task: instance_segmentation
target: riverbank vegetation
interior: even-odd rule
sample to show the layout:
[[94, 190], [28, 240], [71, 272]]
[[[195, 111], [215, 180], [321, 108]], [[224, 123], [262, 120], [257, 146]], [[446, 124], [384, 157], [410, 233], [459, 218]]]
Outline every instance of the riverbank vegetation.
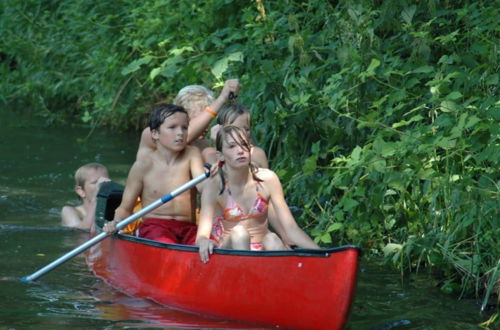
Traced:
[[64, 1], [4, 0], [0, 6], [0, 73], [0, 104], [31, 113], [43, 125], [77, 122], [93, 127], [107, 126], [117, 129], [140, 129], [152, 103], [165, 99], [170, 100], [181, 87], [195, 83], [219, 88], [225, 78], [240, 77], [243, 87], [238, 101], [252, 108], [256, 138], [270, 156], [271, 164], [285, 183], [289, 203], [303, 209], [298, 221], [323, 245], [353, 243], [367, 250], [366, 255], [382, 255], [402, 271], [431, 271], [443, 291], [482, 297], [483, 306], [498, 298], [500, 180], [499, 103], [498, 23], [499, 10], [494, 1], [336, 1], [236, 0], [180, 1], [164, 0], [141, 2], [127, 0], [113, 1], [70, 0]]

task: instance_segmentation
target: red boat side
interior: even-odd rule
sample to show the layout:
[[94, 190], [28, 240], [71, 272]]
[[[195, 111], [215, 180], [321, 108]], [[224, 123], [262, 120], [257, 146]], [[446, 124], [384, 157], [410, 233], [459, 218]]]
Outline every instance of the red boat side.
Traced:
[[196, 247], [161, 243], [125, 235], [115, 235], [94, 246], [87, 255], [88, 264], [95, 274], [113, 286], [131, 295], [152, 299], [158, 303], [193, 312], [222, 318], [296, 329], [340, 329], [346, 324], [353, 299], [357, 278], [359, 249], [351, 245], [332, 249], [254, 252], [216, 249], [207, 265], [201, 262]]

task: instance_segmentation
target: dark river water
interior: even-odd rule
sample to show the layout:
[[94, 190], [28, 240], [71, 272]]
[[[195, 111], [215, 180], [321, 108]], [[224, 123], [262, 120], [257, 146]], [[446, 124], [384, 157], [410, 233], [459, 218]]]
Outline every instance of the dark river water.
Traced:
[[[86, 240], [87, 233], [60, 227], [60, 210], [63, 205], [78, 202], [72, 189], [74, 171], [84, 163], [97, 161], [107, 166], [114, 181], [124, 183], [129, 169], [134, 160], [139, 138], [139, 133], [121, 133], [109, 131], [94, 131], [87, 140], [88, 130], [71, 128], [45, 128], [33, 125], [33, 118], [28, 122], [0, 110], [0, 329], [72, 329], [167, 328], [171, 329], [188, 328], [257, 328], [251, 325], [205, 317], [171, 309], [143, 299], [128, 296], [106, 285], [89, 271], [82, 256], [78, 256], [32, 283], [20, 283], [19, 278], [30, 274], [61, 256]], [[412, 275], [402, 280], [399, 274], [380, 262], [362, 259], [355, 303], [352, 308], [348, 329], [480, 329], [478, 324], [488, 319], [488, 315], [480, 313], [478, 301], [462, 299], [442, 293], [431, 278], [424, 274]]]

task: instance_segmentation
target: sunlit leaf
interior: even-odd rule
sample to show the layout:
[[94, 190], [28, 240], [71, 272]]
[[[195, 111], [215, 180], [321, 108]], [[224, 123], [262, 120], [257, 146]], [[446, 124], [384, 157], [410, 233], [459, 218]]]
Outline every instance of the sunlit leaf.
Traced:
[[126, 75], [134, 72], [138, 70], [142, 65], [150, 63], [153, 58], [152, 56], [146, 56], [139, 59], [135, 60], [126, 66], [121, 72], [122, 75]]
[[417, 6], [413, 5], [412, 6], [404, 8], [401, 14], [402, 19], [408, 24], [411, 24], [414, 15], [416, 11], [416, 7]]

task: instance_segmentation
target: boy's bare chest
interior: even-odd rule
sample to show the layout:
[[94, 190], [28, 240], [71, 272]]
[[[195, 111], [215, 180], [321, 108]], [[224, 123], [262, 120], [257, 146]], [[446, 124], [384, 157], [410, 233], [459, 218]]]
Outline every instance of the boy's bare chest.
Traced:
[[155, 164], [144, 177], [144, 188], [150, 192], [156, 194], [163, 194], [168, 193], [184, 184], [190, 180], [190, 170], [187, 162], [184, 162], [168, 166], [165, 164]]

